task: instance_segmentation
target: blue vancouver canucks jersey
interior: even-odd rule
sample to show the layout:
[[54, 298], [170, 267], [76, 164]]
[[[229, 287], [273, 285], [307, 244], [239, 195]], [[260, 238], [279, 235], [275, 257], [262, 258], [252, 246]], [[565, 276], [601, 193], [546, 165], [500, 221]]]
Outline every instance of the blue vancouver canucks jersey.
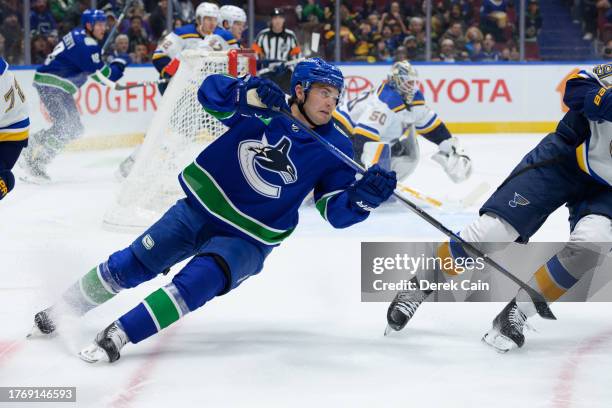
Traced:
[[[314, 198], [321, 215], [336, 228], [343, 228], [366, 219], [369, 213], [350, 205], [345, 189], [355, 181], [355, 171], [342, 162], [294, 123], [283, 117], [267, 117], [237, 109], [238, 94], [250, 78], [238, 79], [223, 75], [211, 75], [206, 78], [198, 92], [198, 98], [205, 110], [223, 122], [230, 129], [204, 149], [192, 164], [185, 168], [178, 178], [189, 200], [223, 223], [229, 225], [248, 238], [267, 245], [276, 245], [292, 233], [298, 223], [298, 208], [309, 193], [314, 190]], [[326, 125], [315, 127], [315, 131], [352, 158], [352, 145], [347, 136], [331, 121]]]
[[101, 48], [96, 39], [87, 35], [84, 29], [78, 28], [66, 34], [49, 55], [43, 65], [37, 69], [34, 79], [34, 83], [41, 86], [51, 86], [72, 94], [76, 93], [81, 86], [87, 81], [88, 76], [99, 70], [105, 76], [114, 81], [118, 80], [123, 74], [125, 64], [115, 63], [105, 66], [101, 56]]

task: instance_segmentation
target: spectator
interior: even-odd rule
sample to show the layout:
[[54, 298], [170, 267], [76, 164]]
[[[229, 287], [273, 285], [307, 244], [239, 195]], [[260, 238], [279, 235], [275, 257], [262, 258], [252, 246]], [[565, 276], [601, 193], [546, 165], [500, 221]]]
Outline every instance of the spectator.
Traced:
[[22, 63], [23, 59], [23, 40], [24, 36], [22, 28], [18, 18], [18, 15], [14, 13], [9, 13], [4, 19], [0, 28], [0, 33], [5, 37], [5, 52], [4, 56], [7, 62], [11, 65], [17, 65]]
[[108, 11], [107, 10], [105, 14], [107, 18], [106, 26], [107, 24], [107, 35], [110, 34], [110, 33], [115, 26], [117, 22], [117, 20], [116, 16], [113, 11]]
[[115, 38], [114, 45], [114, 50], [113, 54], [117, 57], [121, 57], [129, 54], [129, 50], [130, 46], [129, 41], [129, 37], [125, 34], [120, 34]]
[[149, 20], [149, 24], [151, 28], [152, 35], [152, 39], [157, 42], [161, 38], [163, 37], [163, 34], [166, 28], [167, 22], [166, 17], [168, 4], [168, 0], [160, 0], [157, 4], [157, 6], [150, 15]]
[[[482, 50], [482, 42], [484, 38], [482, 33], [478, 27], [472, 26], [467, 30], [466, 35], [466, 41], [465, 48], [469, 55], [470, 59], [474, 60], [474, 56], [479, 54]], [[478, 44], [478, 48], [479, 49], [475, 50], [475, 44]]]
[[608, 40], [605, 46], [602, 51], [602, 58], [608, 61], [612, 60], [612, 39], [610, 40]]
[[376, 47], [376, 57], [377, 61], [381, 62], [385, 62], [389, 63], [393, 62], [393, 57], [390, 51], [387, 47], [384, 41], [382, 39], [377, 42]]
[[378, 12], [377, 7], [375, 1], [373, 0], [364, 0], [364, 3], [360, 14], [362, 19], [368, 19], [370, 15], [376, 14], [377, 16]]
[[458, 22], [453, 22], [447, 30], [442, 37], [442, 39], [448, 38], [454, 41], [455, 47], [459, 50], [463, 50], [466, 44], [466, 40], [463, 33], [462, 23]]
[[408, 59], [408, 55], [407, 50], [404, 46], [401, 46], [397, 48], [394, 56], [394, 62], [403, 61]]
[[0, 36], [0, 55], [4, 56], [6, 54], [5, 51], [5, 38], [1, 33]]
[[362, 22], [359, 29], [360, 29], [355, 46], [355, 60], [364, 60], [369, 62], [373, 60], [375, 61], [374, 51], [375, 49], [375, 39], [372, 30], [371, 26], [366, 22]]
[[469, 3], [465, 2], [461, 3], [462, 2], [454, 2], [451, 6], [448, 19], [450, 24], [457, 22], [464, 24], [470, 24], [472, 17], [472, 8]]
[[148, 48], [146, 44], [136, 44], [134, 47], [134, 52], [130, 54], [130, 58], [135, 64], [139, 64], [150, 63], [151, 59]]
[[456, 62], [456, 50], [455, 45], [452, 39], [447, 38], [442, 40], [440, 46], [440, 50], [437, 56], [431, 60], [437, 61], [446, 62]]
[[318, 23], [323, 21], [324, 15], [323, 8], [318, 4], [317, 0], [307, 0], [306, 4], [303, 6], [301, 16], [301, 21], [306, 22]]
[[146, 31], [143, 27], [143, 19], [139, 16], [136, 15], [131, 18], [130, 22], [130, 26], [126, 33], [130, 43], [132, 53], [135, 51], [135, 46], [139, 44], [144, 44], [146, 47], [149, 43]]
[[480, 12], [481, 16], [481, 27], [483, 32], [493, 34], [495, 40], [499, 41], [503, 40], [503, 34], [507, 24], [507, 0], [483, 0]]
[[499, 52], [495, 50], [495, 40], [491, 34], [486, 34], [482, 46], [482, 50], [475, 61], [490, 62], [499, 60], [500, 56]]
[[500, 54], [499, 59], [501, 61], [519, 61], [520, 59], [520, 54], [516, 46], [516, 45], [513, 44], [509, 47], [504, 47], [504, 48]]
[[54, 0], [50, 2], [50, 10], [56, 22], [60, 22], [64, 21], [66, 17], [72, 9], [76, 8], [76, 0]]
[[34, 0], [32, 4], [32, 10], [30, 14], [30, 29], [43, 35], [47, 34], [51, 31], [56, 29], [56, 23], [51, 13], [48, 8], [47, 0]]
[[396, 36], [394, 36], [392, 28], [388, 25], [384, 25], [382, 29], [382, 33], [381, 39], [385, 42], [385, 46], [389, 49], [390, 53], [394, 53], [396, 48], [399, 46]]
[[600, 2], [597, 0], [580, 0], [579, 3], [581, 17], [583, 24], [583, 29], [585, 33], [583, 39], [583, 40], [592, 41], [597, 30], [597, 4]]
[[39, 34], [35, 34], [32, 38], [31, 43], [31, 62], [36, 65], [43, 64], [47, 56], [51, 51], [48, 46], [48, 43], [44, 35]]
[[380, 19], [379, 13], [375, 13], [368, 16], [367, 21], [370, 25], [373, 33], [378, 33], [379, 35], [380, 31], [378, 30]]
[[542, 18], [540, 14], [539, 6], [537, 0], [530, 0], [528, 4], [526, 15], [525, 26], [525, 40], [528, 41], [533, 42], [537, 41], [537, 36], [542, 26]]
[[183, 23], [179, 27], [187, 23], [191, 22], [195, 20], [195, 13], [193, 3], [189, 0], [172, 0], [174, 15], [173, 13], [174, 20], [179, 19]]
[[420, 61], [425, 60], [425, 45], [419, 46], [417, 43], [416, 37], [410, 33], [404, 40], [403, 46], [406, 50], [407, 55], [407, 59], [411, 61]]
[[425, 46], [426, 42], [426, 33], [424, 29], [424, 20], [419, 17], [414, 17], [410, 19], [409, 29], [409, 33], [415, 36], [416, 40], [418, 46]]

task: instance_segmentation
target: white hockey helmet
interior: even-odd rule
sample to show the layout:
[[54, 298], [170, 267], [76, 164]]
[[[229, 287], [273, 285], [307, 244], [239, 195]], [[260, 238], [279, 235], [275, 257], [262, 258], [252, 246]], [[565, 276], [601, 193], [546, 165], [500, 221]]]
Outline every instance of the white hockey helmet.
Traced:
[[246, 23], [247, 19], [246, 14], [244, 10], [236, 6], [229, 5], [225, 5], [219, 9], [220, 17], [218, 21], [218, 25], [223, 28], [223, 22], [227, 21], [230, 29], [233, 26], [234, 22], [241, 22]]
[[219, 8], [215, 3], [201, 2], [197, 7], [195, 12], [195, 16], [197, 21], [201, 21], [205, 17], [210, 17], [215, 18], [218, 20], [220, 16]]
[[408, 103], [412, 102], [417, 89], [418, 74], [415, 68], [411, 65], [409, 61], [405, 60], [394, 63], [388, 76], [388, 83], [401, 94], [404, 100]]

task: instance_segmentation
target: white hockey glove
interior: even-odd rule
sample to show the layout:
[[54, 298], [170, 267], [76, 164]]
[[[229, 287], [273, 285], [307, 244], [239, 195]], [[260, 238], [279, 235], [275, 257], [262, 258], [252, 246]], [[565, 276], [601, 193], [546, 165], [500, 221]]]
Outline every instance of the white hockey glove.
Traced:
[[452, 137], [439, 144], [439, 151], [432, 156], [432, 159], [441, 165], [453, 182], [459, 183], [470, 177], [472, 171], [471, 160], [463, 148], [461, 147], [457, 138]]

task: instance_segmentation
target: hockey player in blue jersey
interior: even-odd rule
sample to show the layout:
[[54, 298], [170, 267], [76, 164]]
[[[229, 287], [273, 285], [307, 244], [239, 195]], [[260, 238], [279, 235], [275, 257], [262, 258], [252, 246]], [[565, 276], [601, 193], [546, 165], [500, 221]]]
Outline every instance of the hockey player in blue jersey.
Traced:
[[[357, 182], [353, 171], [292, 121], [280, 116], [253, 111], [251, 106], [260, 102], [271, 108], [288, 109], [284, 93], [273, 82], [255, 77], [235, 78], [224, 75], [211, 75], [205, 79], [198, 92], [198, 98], [205, 110], [230, 128], [205, 149], [178, 177], [187, 198], [180, 200], [128, 247], [115, 253], [84, 276], [67, 291], [60, 302], [36, 315], [33, 333], [52, 333], [56, 327], [56, 313], [67, 309], [79, 315], [110, 299], [123, 289], [134, 287], [157, 276], [182, 260], [194, 256], [170, 283], [154, 292], [141, 303], [100, 332], [92, 345], [83, 350], [80, 355], [85, 361], [118, 360], [122, 347], [129, 342], [137, 343], [151, 336], [217, 296], [225, 294], [262, 269], [264, 261], [271, 251], [293, 232], [298, 223], [298, 209], [306, 196], [313, 190], [318, 209], [323, 218], [336, 228], [344, 228], [365, 220], [371, 211], [390, 197], [396, 185], [395, 173], [373, 166]], [[290, 109], [295, 119], [310, 127], [347, 155], [352, 156], [352, 147], [348, 137], [330, 120], [343, 87], [343, 76], [338, 68], [319, 59], [310, 59], [298, 64], [292, 77]]]
[[28, 144], [29, 126], [30, 125], [25, 94], [22, 89], [14, 74], [8, 70], [8, 65], [4, 58], [0, 56], [0, 93], [5, 99], [2, 110], [0, 110], [0, 201], [14, 188], [15, 180], [12, 170], [22, 150]]
[[29, 173], [29, 179], [35, 182], [49, 180], [46, 170], [47, 166], [60, 151], [72, 140], [80, 136], [83, 130], [74, 96], [91, 75], [94, 80], [100, 81], [97, 76], [104, 76], [114, 82], [122, 77], [125, 66], [125, 60], [117, 58], [107, 65], [102, 61], [100, 42], [104, 37], [106, 29], [106, 16], [102, 10], [89, 9], [84, 11], [81, 17], [81, 27], [73, 30], [65, 35], [35, 74], [34, 85], [52, 122], [51, 127], [31, 135], [29, 148], [24, 152], [23, 168]]
[[[597, 65], [592, 72], [582, 71], [567, 80], [564, 101], [570, 110], [560, 121], [555, 132], [548, 135], [531, 151], [522, 160], [480, 210], [480, 217], [460, 233], [465, 241], [483, 243], [480, 249], [487, 253], [487, 243], [502, 242], [526, 242], [543, 224], [548, 216], [565, 203], [569, 210], [570, 238], [565, 247], [537, 269], [528, 284], [543, 295], [551, 303], [564, 294], [588, 272], [599, 267], [612, 248], [612, 64]], [[523, 346], [525, 340], [523, 332], [527, 319], [537, 312], [525, 290], [519, 290], [516, 296], [494, 319], [492, 328], [482, 339], [500, 353]], [[388, 310], [387, 318], [390, 329], [401, 330], [430, 292], [415, 290], [398, 293]], [[454, 242], [447, 242], [434, 249], [434, 255], [443, 259], [468, 256], [461, 246]], [[432, 280], [435, 270], [419, 271], [418, 279]], [[449, 275], [456, 275], [460, 272], [450, 267], [443, 271]]]

